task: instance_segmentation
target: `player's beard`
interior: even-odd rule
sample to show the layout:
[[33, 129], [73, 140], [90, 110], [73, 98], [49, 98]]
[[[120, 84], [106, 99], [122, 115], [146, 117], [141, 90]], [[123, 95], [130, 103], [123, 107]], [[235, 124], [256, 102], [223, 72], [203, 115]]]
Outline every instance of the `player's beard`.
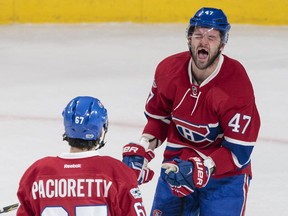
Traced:
[[189, 47], [190, 53], [194, 63], [198, 69], [203, 70], [207, 69], [208, 68], [212, 65], [213, 65], [215, 61], [219, 56], [221, 53], [221, 44], [220, 44], [217, 50], [215, 51], [217, 52], [212, 53], [210, 52], [208, 56], [208, 60], [206, 64], [200, 63], [197, 59], [197, 49]]

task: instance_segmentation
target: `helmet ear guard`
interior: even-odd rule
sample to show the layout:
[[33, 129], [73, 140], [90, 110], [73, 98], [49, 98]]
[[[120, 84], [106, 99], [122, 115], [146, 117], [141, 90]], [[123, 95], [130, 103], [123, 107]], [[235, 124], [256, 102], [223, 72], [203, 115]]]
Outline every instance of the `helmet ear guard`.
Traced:
[[105, 142], [104, 141], [105, 135], [108, 130], [108, 118], [107, 111], [104, 107], [102, 103], [96, 98], [91, 97], [87, 96], [80, 96], [71, 100], [65, 108], [62, 113], [64, 120], [64, 124], [65, 132], [63, 136], [63, 140], [78, 139], [88, 141], [97, 141], [96, 144], [98, 143], [98, 149], [104, 146]]
[[229, 32], [231, 27], [224, 12], [220, 9], [214, 8], [209, 8], [203, 7], [195, 13], [195, 15], [190, 19], [189, 24], [189, 25], [186, 31], [187, 35], [187, 38], [192, 35], [196, 27], [208, 28], [220, 31], [221, 37], [221, 41], [225, 44], [227, 43], [228, 39]]

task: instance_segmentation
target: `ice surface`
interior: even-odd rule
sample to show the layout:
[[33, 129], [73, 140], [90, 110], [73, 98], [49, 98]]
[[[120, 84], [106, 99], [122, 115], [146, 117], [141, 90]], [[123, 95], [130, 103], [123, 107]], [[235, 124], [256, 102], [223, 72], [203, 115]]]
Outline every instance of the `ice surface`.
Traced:
[[[138, 141], [145, 122], [143, 113], [144, 103], [151, 87], [155, 68], [158, 62], [170, 54], [187, 50], [185, 35], [186, 24], [157, 24], [105, 23], [103, 24], [57, 25], [14, 25], [0, 26], [0, 135], [1, 139], [0, 152], [1, 175], [0, 180], [0, 206], [11, 204], [18, 201], [16, 195], [19, 179], [28, 166], [37, 159], [47, 155], [55, 155], [68, 150], [68, 145], [61, 140], [63, 129], [61, 115], [62, 110], [69, 100], [78, 95], [91, 95], [99, 98], [108, 109], [110, 124], [106, 147], [101, 150], [101, 154], [111, 155], [121, 160], [121, 147], [129, 141]], [[287, 195], [288, 191], [288, 171], [287, 167], [288, 141], [288, 118], [287, 114], [288, 106], [287, 94], [288, 90], [288, 27], [233, 25], [224, 53], [239, 60], [246, 68], [253, 83], [257, 102], [261, 117], [262, 123], [259, 139], [254, 150], [252, 159], [254, 175], [249, 192], [246, 215], [253, 216], [288, 215]], [[141, 187], [146, 208], [149, 213], [162, 158], [163, 147], [156, 150], [156, 157], [149, 166], [157, 173], [153, 181]], [[15, 211], [5, 215], [15, 215]]]

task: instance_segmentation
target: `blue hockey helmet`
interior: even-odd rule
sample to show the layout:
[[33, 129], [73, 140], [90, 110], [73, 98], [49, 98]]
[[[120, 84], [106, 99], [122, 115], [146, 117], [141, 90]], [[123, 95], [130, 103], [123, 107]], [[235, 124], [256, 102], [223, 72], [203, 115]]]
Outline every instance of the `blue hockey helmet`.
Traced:
[[108, 129], [108, 118], [107, 111], [99, 100], [93, 97], [87, 96], [80, 96], [71, 100], [65, 108], [62, 114], [64, 118], [64, 122], [65, 132], [64, 136], [71, 138], [87, 140], [95, 140], [100, 139], [101, 133], [104, 128], [104, 136]]
[[212, 28], [221, 32], [222, 36], [222, 41], [227, 44], [228, 38], [228, 34], [231, 27], [224, 12], [220, 9], [214, 8], [209, 8], [203, 7], [195, 13], [195, 14], [190, 20], [188, 28], [187, 36], [188, 36], [193, 33], [194, 27]]

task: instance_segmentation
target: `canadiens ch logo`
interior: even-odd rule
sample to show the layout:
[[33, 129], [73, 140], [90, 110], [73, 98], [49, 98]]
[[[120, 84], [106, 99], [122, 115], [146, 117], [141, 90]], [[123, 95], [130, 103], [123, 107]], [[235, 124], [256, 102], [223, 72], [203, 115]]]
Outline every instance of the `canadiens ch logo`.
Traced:
[[202, 125], [197, 125], [183, 121], [183, 120], [173, 117], [173, 122], [175, 123], [176, 127], [180, 134], [188, 140], [192, 142], [199, 142], [197, 143], [208, 141], [208, 142], [212, 142], [217, 136], [218, 132], [218, 123], [216, 124]]
[[153, 216], [162, 216], [162, 211], [161, 211], [157, 209], [156, 208], [153, 212]]

